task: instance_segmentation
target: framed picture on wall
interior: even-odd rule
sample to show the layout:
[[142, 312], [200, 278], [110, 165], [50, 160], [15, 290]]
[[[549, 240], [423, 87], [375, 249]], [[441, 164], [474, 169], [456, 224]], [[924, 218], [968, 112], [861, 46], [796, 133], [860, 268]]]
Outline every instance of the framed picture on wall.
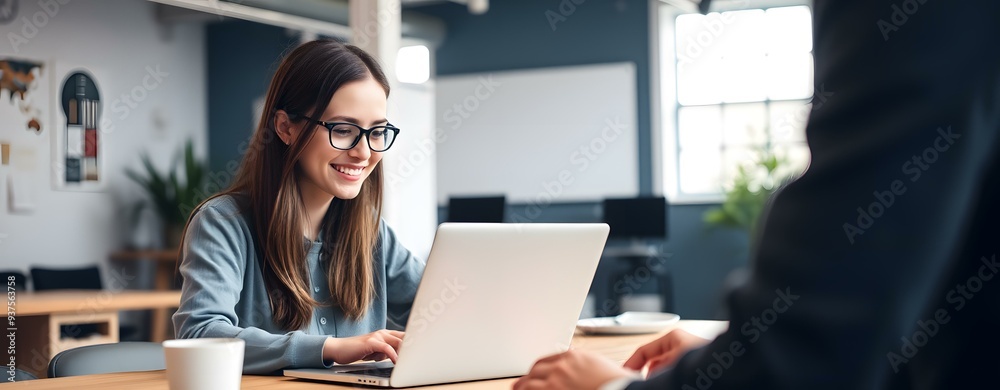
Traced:
[[55, 72], [54, 81], [52, 127], [52, 173], [53, 189], [64, 191], [102, 191], [105, 187], [107, 174], [106, 169], [107, 152], [102, 130], [103, 97], [99, 81], [91, 71], [82, 67], [65, 67], [58, 63], [53, 67]]

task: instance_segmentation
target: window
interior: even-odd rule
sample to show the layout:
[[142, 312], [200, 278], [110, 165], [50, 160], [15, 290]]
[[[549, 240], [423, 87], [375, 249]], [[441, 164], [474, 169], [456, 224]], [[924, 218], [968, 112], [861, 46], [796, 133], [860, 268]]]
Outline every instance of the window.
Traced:
[[[795, 175], [804, 170], [809, 161], [809, 152], [804, 139], [804, 131], [810, 109], [810, 99], [813, 94], [811, 16], [808, 6], [790, 6], [764, 9], [749, 9], [707, 14], [683, 14], [664, 20], [660, 39], [661, 63], [668, 62], [661, 70], [660, 80], [674, 80], [675, 99], [664, 99], [664, 109], [673, 108], [672, 118], [664, 120], [665, 125], [677, 130], [664, 132], [664, 156], [664, 176], [674, 175], [673, 180], [664, 180], [666, 193], [680, 199], [718, 199], [724, 187], [731, 182], [739, 167], [752, 162], [761, 151], [769, 150], [787, 162], [781, 174]], [[664, 88], [664, 96], [671, 93]]]
[[397, 79], [402, 83], [421, 84], [429, 80], [430, 74], [430, 55], [429, 50], [426, 46], [420, 45], [402, 47], [398, 50], [396, 62], [396, 67]]

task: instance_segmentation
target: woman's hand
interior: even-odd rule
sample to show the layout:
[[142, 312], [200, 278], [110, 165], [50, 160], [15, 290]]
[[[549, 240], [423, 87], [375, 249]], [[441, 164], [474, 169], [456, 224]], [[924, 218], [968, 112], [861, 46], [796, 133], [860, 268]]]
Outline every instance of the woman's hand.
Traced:
[[659, 338], [639, 348], [625, 363], [624, 367], [632, 370], [641, 371], [645, 366], [649, 366], [648, 372], [651, 373], [663, 368], [671, 365], [682, 355], [688, 351], [702, 346], [712, 341], [691, 334], [681, 329], [676, 329]]
[[388, 358], [395, 364], [397, 357], [397, 352], [404, 336], [404, 332], [384, 329], [360, 336], [341, 338], [328, 338], [324, 344], [323, 351], [323, 360], [332, 361], [339, 364], [346, 364], [361, 360], [372, 361], [379, 361]]

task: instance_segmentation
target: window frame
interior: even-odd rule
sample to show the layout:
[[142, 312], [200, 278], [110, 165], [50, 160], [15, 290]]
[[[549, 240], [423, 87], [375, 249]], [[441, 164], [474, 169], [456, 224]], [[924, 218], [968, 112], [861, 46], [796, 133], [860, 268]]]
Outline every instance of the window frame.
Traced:
[[[650, 43], [651, 79], [653, 86], [650, 99], [652, 116], [651, 123], [653, 128], [651, 140], [655, 143], [653, 150], [653, 184], [655, 193], [665, 195], [674, 204], [708, 204], [721, 203], [724, 199], [724, 192], [705, 194], [681, 192], [680, 140], [679, 113], [682, 107], [719, 106], [721, 110], [728, 105], [760, 103], [765, 104], [765, 123], [771, 124], [771, 103], [776, 102], [801, 102], [808, 104], [811, 97], [791, 99], [769, 99], [753, 101], [682, 106], [679, 102], [677, 62], [676, 22], [677, 16], [698, 12], [692, 2], [690, 7], [675, 0], [650, 0]], [[713, 0], [710, 12], [719, 12], [799, 6], [807, 6], [813, 13], [812, 0]], [[727, 148], [724, 139], [718, 146], [721, 152]], [[767, 133], [766, 143], [770, 146], [772, 137]]]

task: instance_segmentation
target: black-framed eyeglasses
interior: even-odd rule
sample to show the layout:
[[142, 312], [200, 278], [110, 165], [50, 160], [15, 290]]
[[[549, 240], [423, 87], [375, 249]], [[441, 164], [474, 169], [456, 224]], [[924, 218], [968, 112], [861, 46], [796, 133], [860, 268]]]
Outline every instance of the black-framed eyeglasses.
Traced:
[[377, 152], [383, 152], [389, 149], [395, 141], [400, 129], [388, 123], [382, 126], [375, 126], [366, 129], [356, 124], [348, 122], [327, 122], [303, 116], [302, 117], [328, 129], [329, 139], [331, 146], [339, 150], [351, 150], [357, 145], [363, 135], [366, 139], [370, 150]]

